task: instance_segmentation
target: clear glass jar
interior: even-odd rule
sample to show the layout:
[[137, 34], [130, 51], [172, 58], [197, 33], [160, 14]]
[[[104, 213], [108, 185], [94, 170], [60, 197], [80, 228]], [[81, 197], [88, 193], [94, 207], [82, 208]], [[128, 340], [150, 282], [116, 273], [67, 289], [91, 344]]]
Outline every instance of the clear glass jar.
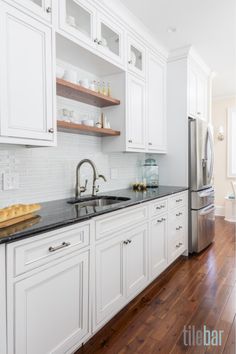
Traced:
[[158, 167], [156, 163], [155, 159], [147, 158], [149, 159], [146, 159], [144, 164], [143, 165], [143, 181], [146, 181], [146, 184], [147, 188], [157, 188], [159, 184], [159, 178]]

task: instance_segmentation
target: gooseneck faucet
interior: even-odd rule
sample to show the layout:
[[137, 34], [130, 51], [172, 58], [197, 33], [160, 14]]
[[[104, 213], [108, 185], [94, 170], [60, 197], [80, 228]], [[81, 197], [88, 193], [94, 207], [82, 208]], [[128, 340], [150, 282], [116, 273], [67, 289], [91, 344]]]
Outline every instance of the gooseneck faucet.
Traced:
[[92, 192], [92, 196], [95, 196], [96, 194], [99, 190], [99, 185], [97, 188], [96, 185], [96, 180], [99, 180], [97, 179], [102, 178], [106, 183], [106, 179], [104, 175], [98, 173], [97, 169], [94, 163], [94, 162], [89, 159], [82, 159], [78, 164], [76, 168], [76, 180], [75, 193], [75, 197], [77, 198], [81, 197], [81, 193], [83, 193], [87, 190], [87, 186], [88, 180], [85, 181], [85, 186], [81, 186], [80, 183], [80, 169], [83, 164], [87, 163], [91, 165], [93, 172], [93, 179]]

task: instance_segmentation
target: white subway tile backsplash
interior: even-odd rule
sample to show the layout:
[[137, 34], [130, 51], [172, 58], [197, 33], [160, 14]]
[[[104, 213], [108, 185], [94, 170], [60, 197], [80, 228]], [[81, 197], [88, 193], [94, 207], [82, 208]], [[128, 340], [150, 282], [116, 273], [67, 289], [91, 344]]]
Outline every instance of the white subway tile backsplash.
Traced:
[[[128, 187], [137, 178], [140, 168], [141, 161], [143, 161], [144, 155], [136, 153], [118, 153], [104, 154], [101, 149], [101, 138], [83, 135], [62, 133], [58, 133], [58, 146], [54, 148], [28, 148], [20, 146], [0, 145], [0, 174], [5, 172], [8, 169], [20, 174], [20, 189], [0, 192], [0, 207], [15, 203], [25, 203], [40, 202], [72, 197], [74, 195], [75, 173], [76, 166], [81, 159], [88, 158], [94, 161], [98, 169], [98, 171], [106, 176], [107, 182], [99, 179], [100, 190], [101, 192]], [[83, 184], [87, 177], [90, 181], [88, 193], [91, 193], [91, 167], [84, 165], [81, 171], [81, 181]], [[118, 170], [118, 179], [112, 180], [110, 177], [110, 168], [114, 168]]]

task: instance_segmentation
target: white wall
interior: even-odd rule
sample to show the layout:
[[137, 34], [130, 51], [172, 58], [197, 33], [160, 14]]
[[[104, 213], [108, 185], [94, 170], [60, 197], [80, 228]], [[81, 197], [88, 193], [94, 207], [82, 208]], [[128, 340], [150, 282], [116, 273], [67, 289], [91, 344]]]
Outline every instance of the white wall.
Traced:
[[[217, 213], [224, 215], [224, 207], [225, 201], [224, 199], [227, 194], [232, 193], [231, 182], [233, 179], [227, 178], [227, 108], [236, 108], [236, 97], [231, 97], [227, 98], [217, 99], [213, 100], [212, 111], [212, 122], [214, 129], [214, 136], [215, 134], [214, 143], [215, 152], [214, 175], [214, 182], [216, 193], [216, 199]], [[217, 133], [219, 126], [223, 126], [225, 134], [225, 138], [222, 142], [217, 139]]]
[[[15, 203], [23, 203], [40, 202], [59, 199], [74, 196], [75, 175], [75, 171], [77, 163], [84, 158], [89, 158], [94, 161], [100, 173], [104, 174], [107, 178], [107, 182], [99, 181], [101, 192], [128, 187], [131, 182], [135, 181], [143, 155], [128, 153], [121, 153], [103, 154], [101, 148], [101, 138], [82, 135], [63, 133], [58, 133], [58, 146], [54, 148], [30, 148], [6, 145], [0, 145], [0, 173], [10, 170], [20, 173], [20, 189], [0, 192], [0, 207]], [[87, 178], [91, 179], [91, 168], [87, 165], [82, 170], [82, 182]], [[118, 179], [110, 179], [110, 168], [116, 168], [118, 171]], [[88, 193], [92, 193], [90, 184]]]

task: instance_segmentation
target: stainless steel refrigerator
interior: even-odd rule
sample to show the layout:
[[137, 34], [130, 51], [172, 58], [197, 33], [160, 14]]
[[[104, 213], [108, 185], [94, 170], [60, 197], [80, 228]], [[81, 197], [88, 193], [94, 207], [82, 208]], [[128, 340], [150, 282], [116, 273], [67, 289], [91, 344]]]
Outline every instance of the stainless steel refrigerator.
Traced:
[[190, 208], [189, 213], [189, 251], [190, 253], [202, 251], [205, 248], [213, 241], [215, 233], [215, 217], [214, 194], [214, 189], [212, 185], [213, 167], [214, 162], [213, 143], [212, 133], [209, 125], [205, 122], [199, 119], [195, 119], [189, 118], [189, 185], [190, 189], [189, 196], [189, 204]]

